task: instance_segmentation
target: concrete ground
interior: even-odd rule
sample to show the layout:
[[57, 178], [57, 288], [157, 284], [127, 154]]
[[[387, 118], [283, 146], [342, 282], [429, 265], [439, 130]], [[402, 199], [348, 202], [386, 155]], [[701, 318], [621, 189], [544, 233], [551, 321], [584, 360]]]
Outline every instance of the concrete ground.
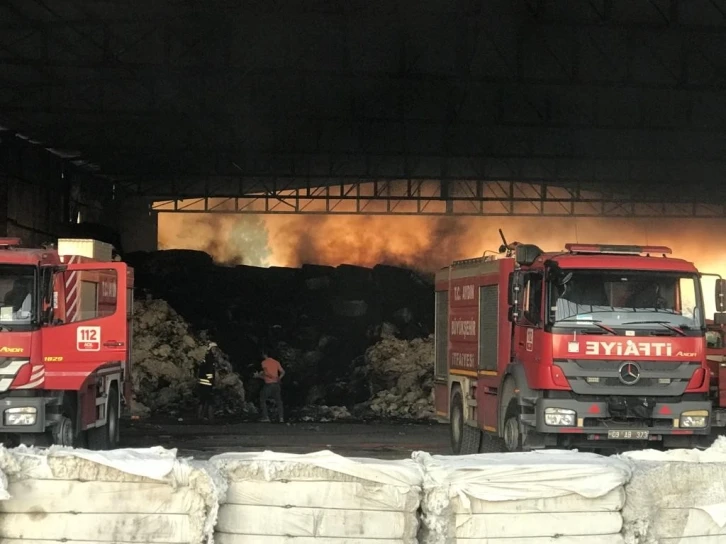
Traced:
[[204, 424], [197, 421], [153, 420], [130, 421], [123, 421], [121, 447], [149, 447], [158, 445], [168, 448], [178, 448], [178, 455], [206, 459], [219, 453], [269, 450], [293, 453], [307, 453], [326, 449], [345, 456], [370, 457], [385, 459], [409, 458], [413, 451], [421, 450], [436, 454], [450, 454], [448, 425], [434, 423], [428, 424], [392, 423], [300, 423], [278, 424], [217, 422], [213, 424]]

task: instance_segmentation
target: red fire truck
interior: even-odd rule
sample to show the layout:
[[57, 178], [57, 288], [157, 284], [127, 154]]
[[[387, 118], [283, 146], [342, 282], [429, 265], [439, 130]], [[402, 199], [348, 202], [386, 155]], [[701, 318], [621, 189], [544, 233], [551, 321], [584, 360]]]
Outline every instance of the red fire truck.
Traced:
[[0, 238], [0, 413], [0, 438], [6, 445], [19, 443], [43, 445], [49, 442], [66, 446], [85, 446], [95, 449], [116, 448], [119, 441], [119, 418], [122, 402], [130, 398], [130, 368], [133, 271], [125, 263], [113, 261], [111, 246], [94, 240], [60, 239], [56, 248], [23, 248], [19, 238]]
[[707, 321], [706, 344], [706, 350], [708, 363], [710, 370], [710, 390], [713, 407], [712, 425], [716, 434], [720, 434], [726, 425], [726, 313], [715, 313], [714, 320]]
[[[699, 272], [691, 262], [668, 257], [670, 248], [584, 244], [567, 244], [564, 251], [546, 253], [534, 245], [506, 244], [499, 248], [505, 255], [458, 261], [436, 273], [435, 400], [437, 415], [450, 421], [452, 450], [456, 453], [516, 451], [554, 447], [574, 447], [600, 449], [625, 449], [629, 447], [689, 447], [706, 442], [711, 426], [711, 407], [705, 345], [705, 316]], [[720, 279], [716, 282], [717, 311], [724, 311], [725, 281]]]

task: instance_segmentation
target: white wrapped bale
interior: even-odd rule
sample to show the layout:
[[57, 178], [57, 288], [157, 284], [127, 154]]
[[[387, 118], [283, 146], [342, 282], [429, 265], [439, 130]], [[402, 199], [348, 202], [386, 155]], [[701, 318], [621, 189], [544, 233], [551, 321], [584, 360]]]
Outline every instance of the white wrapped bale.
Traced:
[[551, 513], [508, 514], [481, 514], [459, 513], [455, 515], [455, 538], [457, 543], [459, 539], [477, 539], [484, 535], [490, 538], [527, 538], [571, 536], [615, 535], [620, 532], [622, 525], [622, 519], [618, 512], [571, 513], [553, 512]]
[[671, 542], [681, 544], [705, 542], [726, 542], [726, 437], [719, 437], [710, 448], [704, 451], [683, 449], [666, 451], [647, 450], [625, 453], [621, 457], [633, 466], [633, 476], [626, 488], [626, 503], [623, 509], [624, 533], [627, 544]]
[[619, 487], [602, 496], [583, 500], [582, 496], [575, 493], [562, 496], [517, 500], [496, 501], [484, 500], [469, 496], [463, 498], [458, 496], [451, 498], [451, 507], [456, 511], [465, 511], [477, 514], [524, 514], [570, 512], [617, 512], [621, 510], [625, 502], [625, 491], [623, 487]]
[[457, 543], [470, 544], [622, 544], [623, 540], [621, 534], [612, 534], [610, 535], [567, 536], [543, 537], [505, 537], [503, 538], [491, 537], [459, 538], [455, 539]]
[[480, 543], [535, 544], [556, 541], [560, 543], [623, 543], [620, 534], [622, 520], [619, 511], [624, 502], [623, 486], [630, 476], [630, 465], [620, 460], [576, 452], [547, 450], [543, 452], [474, 455], [457, 457], [435, 456], [418, 451], [412, 456], [424, 467], [423, 526], [419, 538], [426, 544]]
[[[41, 507], [38, 498], [42, 497], [42, 508], [49, 512], [68, 512], [132, 514], [139, 512], [139, 498], [143, 498], [144, 508], [159, 514], [189, 514], [204, 510], [204, 498], [191, 488], [185, 487], [176, 489], [163, 483], [140, 482], [129, 485], [129, 482], [79, 481], [63, 480], [30, 480], [13, 482], [8, 488], [13, 499], [0, 505], [0, 512], [9, 513], [22, 513], [29, 512]], [[94, 497], [94, 501], [89, 501], [89, 497]]]
[[14, 450], [0, 449], [0, 467], [8, 476], [11, 499], [0, 502], [0, 542], [62, 541], [67, 542], [109, 542], [198, 543], [210, 540], [217, 517], [219, 500], [225, 491], [224, 483], [211, 466], [205, 471], [200, 463], [192, 463], [176, 458], [176, 451], [158, 448], [96, 452], [55, 447], [42, 451], [22, 447]]
[[65, 542], [85, 541], [102, 538], [107, 542], [182, 543], [201, 542], [190, 538], [195, 529], [188, 516], [156, 516], [149, 513], [139, 514], [84, 514], [70, 513], [58, 514], [41, 511], [33, 511], [23, 514], [2, 514], [0, 531], [3, 538], [25, 541], [25, 539], [42, 540], [57, 538], [61, 535]]
[[[245, 535], [237, 535], [231, 534], [215, 533], [215, 544], [250, 544], [254, 541], [254, 544], [341, 544], [341, 539], [337, 538], [311, 537], [279, 536], [268, 536], [258, 535], [251, 538]], [[344, 540], [344, 544], [400, 544], [400, 539], [388, 539], [348, 538]], [[1, 540], [0, 544], [4, 544]]]
[[420, 505], [422, 468], [410, 460], [398, 461], [383, 461], [371, 459], [345, 458], [327, 451], [304, 455], [286, 454], [272, 452], [227, 454], [213, 457], [210, 461], [227, 481], [227, 494], [220, 511], [215, 537], [215, 542], [230, 543], [250, 541], [259, 542], [337, 542], [341, 544], [414, 543], [418, 529], [417, 511]]
[[[459, 539], [458, 541], [467, 544], [622, 544], [622, 538], [618, 535], [603, 535], [605, 536], [536, 538], [508, 538], [504, 539], [494, 538]], [[256, 536], [252, 539], [248, 536], [217, 533], [213, 544], [340, 544], [341, 540], [337, 538], [307, 537], [277, 536]], [[60, 540], [30, 540], [0, 539], [0, 544], [68, 544]], [[351, 539], [344, 540], [345, 544], [398, 544], [400, 540], [390, 539]], [[683, 544], [714, 544], [712, 540], [699, 539], [685, 540], [679, 541]], [[85, 544], [108, 544], [105, 542], [94, 540], [82, 543]], [[669, 544], [670, 540], [662, 540], [663, 544]], [[720, 541], [715, 544], [722, 544]]]
[[291, 507], [257, 506], [226, 504], [221, 508], [216, 530], [220, 533], [256, 536], [261, 535], [338, 538], [343, 542], [350, 538], [396, 538], [400, 542], [415, 542], [418, 526], [415, 515], [404, 512], [333, 508], [334, 504], [330, 503], [327, 507], [304, 508], [295, 506]]

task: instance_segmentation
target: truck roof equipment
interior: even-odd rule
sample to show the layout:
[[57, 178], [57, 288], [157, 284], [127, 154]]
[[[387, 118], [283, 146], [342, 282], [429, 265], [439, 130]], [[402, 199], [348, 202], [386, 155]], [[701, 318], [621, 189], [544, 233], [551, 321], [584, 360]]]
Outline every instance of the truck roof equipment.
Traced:
[[567, 243], [564, 248], [571, 253], [584, 254], [606, 254], [625, 255], [660, 254], [664, 256], [668, 254], [672, 254], [671, 248], [664, 246], [648, 246], [626, 245], [585, 244], [571, 243]]
[[21, 247], [22, 243], [21, 239], [17, 237], [2, 237], [0, 240], [0, 249], [7, 249]]

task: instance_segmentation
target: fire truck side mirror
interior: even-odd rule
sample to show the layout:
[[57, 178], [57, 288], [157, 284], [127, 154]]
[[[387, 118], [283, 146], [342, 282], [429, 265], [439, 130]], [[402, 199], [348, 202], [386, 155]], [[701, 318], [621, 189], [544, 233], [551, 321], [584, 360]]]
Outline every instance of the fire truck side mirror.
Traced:
[[508, 315], [509, 322], [515, 322], [519, 316], [519, 308], [522, 290], [523, 290], [523, 278], [521, 273], [517, 271], [514, 272], [509, 275], [508, 302], [509, 306]]
[[516, 246], [515, 255], [515, 259], [518, 264], [522, 266], [530, 266], [542, 255], [543, 251], [538, 246], [531, 244], [520, 244]]
[[40, 282], [41, 296], [40, 303], [41, 307], [40, 320], [42, 324], [51, 324], [54, 310], [53, 303], [54, 279], [54, 272], [52, 267], [41, 267]]
[[726, 311], [726, 280], [720, 278], [716, 280], [715, 289], [715, 303], [717, 312], [722, 312]]
[[510, 274], [508, 282], [508, 303], [510, 306], [516, 303], [518, 300], [523, 287], [523, 283], [521, 274], [516, 271]]
[[46, 267], [42, 269], [43, 293], [43, 302], [49, 305], [52, 304], [53, 298], [53, 291], [54, 286], [53, 282], [54, 278], [53, 269]]

